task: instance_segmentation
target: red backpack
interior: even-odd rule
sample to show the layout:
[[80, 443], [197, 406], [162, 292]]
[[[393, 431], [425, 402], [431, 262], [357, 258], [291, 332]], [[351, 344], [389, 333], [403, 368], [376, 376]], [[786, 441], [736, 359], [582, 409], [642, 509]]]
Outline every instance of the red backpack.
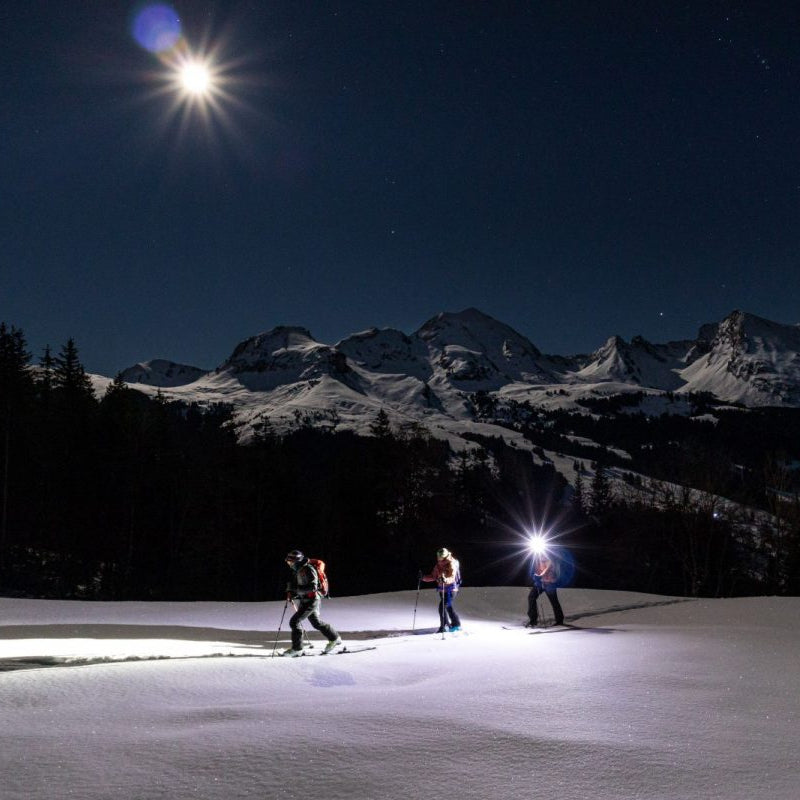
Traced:
[[322, 559], [309, 558], [308, 563], [316, 573], [318, 578], [318, 591], [321, 596], [326, 597], [328, 596], [329, 588], [329, 584], [326, 572], [326, 564]]

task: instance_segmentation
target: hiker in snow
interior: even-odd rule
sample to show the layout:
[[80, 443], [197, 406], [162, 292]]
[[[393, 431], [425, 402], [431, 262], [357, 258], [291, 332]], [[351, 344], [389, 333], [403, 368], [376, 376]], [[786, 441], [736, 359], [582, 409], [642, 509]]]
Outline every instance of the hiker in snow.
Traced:
[[548, 597], [554, 613], [555, 625], [562, 625], [564, 621], [564, 614], [557, 595], [558, 573], [558, 565], [550, 553], [543, 552], [534, 554], [531, 569], [531, 576], [533, 584], [528, 596], [528, 627], [535, 627], [538, 622], [537, 598], [543, 593]]
[[448, 616], [449, 618], [449, 631], [460, 631], [461, 624], [457, 613], [453, 607], [454, 596], [458, 591], [461, 584], [460, 567], [458, 560], [444, 547], [437, 551], [437, 562], [429, 574], [421, 576], [421, 580], [428, 582], [436, 582], [438, 591], [440, 595], [439, 611], [440, 619], [440, 626], [437, 632], [442, 633], [448, 628]]
[[343, 643], [340, 636], [332, 626], [322, 621], [319, 616], [321, 600], [319, 577], [315, 569], [301, 551], [293, 550], [287, 554], [285, 561], [291, 571], [290, 578], [287, 584], [287, 601], [291, 601], [295, 611], [289, 622], [291, 630], [292, 647], [283, 651], [280, 655], [294, 657], [303, 654], [302, 642], [303, 632], [302, 623], [305, 619], [329, 641], [323, 652], [327, 653]]

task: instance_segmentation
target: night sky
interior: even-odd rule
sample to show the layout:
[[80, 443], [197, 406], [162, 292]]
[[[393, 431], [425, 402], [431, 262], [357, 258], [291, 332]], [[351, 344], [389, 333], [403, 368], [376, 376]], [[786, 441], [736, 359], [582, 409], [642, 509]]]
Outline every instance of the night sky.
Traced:
[[[133, 24], [144, 5], [114, 0], [9, 0], [0, 7], [0, 319], [23, 329], [34, 357], [74, 336], [87, 371], [111, 375], [140, 360], [165, 358], [210, 369], [224, 360], [241, 339], [281, 324], [302, 325], [327, 344], [374, 325], [412, 332], [434, 314], [474, 306], [517, 329], [546, 353], [572, 354], [594, 350], [613, 334], [658, 342], [695, 336], [698, 327], [739, 308], [781, 322], [798, 323], [800, 172], [800, 2], [503, 2], [499, 0], [174, 2], [183, 38], [159, 56], [136, 41]], [[211, 55], [211, 95], [189, 98], [174, 80], [176, 58]]]

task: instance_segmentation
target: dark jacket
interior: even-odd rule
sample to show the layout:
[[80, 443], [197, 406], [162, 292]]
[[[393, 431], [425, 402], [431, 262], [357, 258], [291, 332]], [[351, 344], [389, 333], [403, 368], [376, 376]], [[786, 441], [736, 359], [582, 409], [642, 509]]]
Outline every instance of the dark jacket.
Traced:
[[286, 589], [291, 599], [298, 600], [311, 600], [316, 599], [319, 595], [319, 580], [317, 572], [309, 563], [307, 557], [304, 560], [290, 567], [291, 573]]

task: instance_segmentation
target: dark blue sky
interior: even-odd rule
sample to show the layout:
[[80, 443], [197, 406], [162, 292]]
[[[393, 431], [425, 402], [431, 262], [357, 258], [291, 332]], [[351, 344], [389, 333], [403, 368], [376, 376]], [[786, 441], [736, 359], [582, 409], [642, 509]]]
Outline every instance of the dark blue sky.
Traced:
[[191, 49], [216, 49], [225, 81], [216, 112], [176, 110], [177, 91], [157, 91], [166, 68], [130, 35], [136, 4], [112, 0], [22, 0], [2, 4], [0, 26], [0, 319], [24, 329], [33, 355], [75, 337], [87, 370], [111, 375], [139, 360], [162, 357], [207, 368], [218, 365], [241, 339], [280, 324], [300, 324], [328, 343], [373, 325], [412, 331], [437, 312], [474, 306], [512, 326], [547, 353], [571, 354], [596, 349], [611, 334], [661, 341], [694, 336], [699, 326], [738, 308], [782, 322], [798, 322], [800, 206], [800, 4], [792, 2], [537, 2], [396, 0], [173, 3]]

